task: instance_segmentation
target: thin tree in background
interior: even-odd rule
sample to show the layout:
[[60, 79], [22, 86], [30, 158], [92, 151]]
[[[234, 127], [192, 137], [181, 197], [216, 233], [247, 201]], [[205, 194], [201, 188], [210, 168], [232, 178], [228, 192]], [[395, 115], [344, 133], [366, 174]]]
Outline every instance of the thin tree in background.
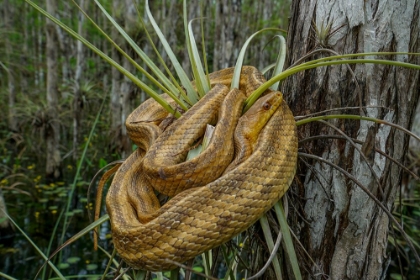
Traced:
[[[128, 137], [125, 125], [125, 121], [128, 116], [132, 110], [131, 102], [134, 98], [135, 88], [134, 84], [126, 77], [124, 76], [121, 82], [120, 92], [121, 96], [121, 124], [122, 122], [121, 131], [124, 157], [128, 157], [132, 151], [131, 142]], [[125, 31], [133, 37], [138, 31], [138, 17], [136, 8], [135, 1], [131, 0], [126, 0], [122, 3], [123, 7], [123, 11], [124, 25]], [[135, 70], [134, 66], [125, 58], [123, 61], [123, 67], [127, 70], [133, 73]], [[134, 52], [127, 42], [124, 43], [125, 52], [132, 56]]]
[[[114, 67], [112, 67], [111, 72], [111, 83], [110, 102], [111, 124], [110, 130], [112, 133], [112, 139], [115, 147], [118, 151], [122, 149], [122, 142], [124, 141], [122, 138], [122, 129], [121, 106], [121, 84], [122, 74]], [[120, 12], [121, 8], [121, 2], [116, 0], [112, 1], [112, 17], [119, 23], [121, 23], [121, 16]], [[120, 63], [121, 57], [118, 51], [113, 47], [111, 56], [114, 61]], [[120, 40], [117, 40], [118, 36], [118, 32], [115, 28], [111, 28], [111, 38], [120, 42]]]
[[[306, 279], [324, 279], [324, 274], [333, 279], [380, 279], [386, 273], [388, 258], [387, 249], [389, 232], [391, 225], [387, 216], [364, 191], [359, 188], [352, 180], [330, 165], [317, 160], [302, 157], [297, 173], [298, 185], [294, 185], [288, 193], [292, 202], [290, 224], [315, 264], [302, 255], [301, 260], [306, 260]], [[377, 0], [361, 1], [351, 5], [344, 5], [338, 1], [311, 0], [307, 1], [297, 0], [292, 3], [290, 24], [288, 36], [288, 65], [292, 64], [313, 50], [324, 48], [345, 54], [381, 51], [420, 52], [419, 36], [420, 32], [420, 1], [392, 1], [382, 2]], [[349, 65], [354, 72], [358, 85], [346, 65], [318, 68], [291, 76], [284, 85], [285, 97], [296, 117], [329, 109], [353, 106], [372, 106], [363, 110], [366, 116], [386, 120], [406, 128], [410, 128], [420, 92], [419, 71], [410, 69], [374, 64]], [[402, 132], [385, 125], [366, 121], [336, 120], [331, 122], [335, 129], [322, 123], [299, 127], [299, 137], [301, 141], [311, 136], [338, 134], [335, 128], [343, 130], [352, 138], [360, 142], [361, 155], [346, 139], [322, 138], [301, 142], [299, 151], [318, 156], [349, 171], [361, 183], [365, 186], [391, 211], [402, 177], [402, 168], [375, 151], [382, 150], [404, 165], [409, 137]], [[395, 55], [385, 58], [419, 64], [419, 56]], [[315, 58], [332, 55], [324, 51], [316, 53]], [[359, 109], [336, 113], [360, 114]], [[368, 165], [372, 166], [374, 174], [369, 170]]]
[[[234, 51], [239, 47], [235, 42], [235, 41], [239, 35], [240, 18], [241, 10], [241, 1], [236, 0], [232, 1], [222, 0], [218, 0], [215, 4], [215, 16], [214, 20], [215, 24], [213, 60], [213, 69], [216, 70], [234, 66], [235, 65], [237, 52]], [[251, 34], [242, 34], [248, 36]]]
[[[48, 124], [45, 133], [47, 146], [46, 163], [46, 178], [51, 179], [59, 178], [61, 174], [60, 168], [61, 162], [61, 156], [59, 148], [60, 142], [60, 129], [58, 117], [58, 97], [59, 99], [58, 84], [58, 37], [56, 31], [56, 25], [48, 19], [46, 21], [46, 48], [47, 70], [47, 81], [46, 88], [48, 112]], [[56, 13], [56, 1], [52, 0], [46, 0], [46, 9], [50, 14], [55, 15]]]
[[[16, 93], [15, 74], [13, 70], [12, 64], [6, 62], [7, 79], [8, 97], [8, 122], [9, 130], [16, 132], [18, 131], [18, 123], [16, 113]], [[8, 0], [3, 0], [3, 17], [5, 28], [5, 32], [6, 30], [7, 34], [12, 34], [13, 9]], [[10, 36], [6, 36], [5, 44], [6, 58], [11, 60], [13, 49], [12, 42]]]
[[[85, 47], [81, 41], [77, 41], [76, 45], [77, 47], [77, 57], [74, 84], [73, 114], [73, 158], [76, 160], [78, 157], [78, 153], [77, 151], [79, 144], [80, 125], [81, 121], [83, 105], [82, 94], [82, 85], [83, 81], [82, 77], [85, 67]], [[78, 16], [78, 34], [85, 36], [86, 32], [84, 26], [85, 21], [85, 17], [81, 11], [79, 11]], [[87, 12], [88, 2], [84, 0], [80, 0], [79, 4], [82, 9]]]

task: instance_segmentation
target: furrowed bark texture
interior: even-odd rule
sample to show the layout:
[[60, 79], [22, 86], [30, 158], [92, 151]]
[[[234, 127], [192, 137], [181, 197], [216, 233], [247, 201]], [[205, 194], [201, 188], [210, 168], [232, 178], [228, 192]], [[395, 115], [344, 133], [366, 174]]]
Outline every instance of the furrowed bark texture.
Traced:
[[[386, 272], [386, 264], [390, 257], [386, 252], [388, 240], [389, 220], [385, 213], [351, 180], [329, 165], [302, 157], [297, 172], [298, 183], [288, 192], [293, 204], [290, 223], [316, 264], [308, 262], [300, 266], [306, 265], [306, 279], [323, 279], [326, 274], [332, 279], [380, 279]], [[316, 48], [327, 47], [341, 54], [388, 51], [401, 52], [420, 52], [419, 34], [420, 30], [419, 12], [420, 5], [418, 0], [394, 1], [361, 0], [353, 1], [307, 1], [293, 1], [288, 37], [289, 65]], [[371, 64], [353, 64], [349, 66], [354, 72], [359, 85], [358, 89], [347, 65], [318, 68], [296, 74], [285, 82], [283, 92], [296, 117], [329, 109], [360, 105], [358, 96], [360, 92], [363, 106], [373, 106], [364, 110], [364, 115], [395, 123], [406, 128], [410, 127], [420, 91], [418, 70]], [[358, 146], [367, 158], [367, 163], [358, 151], [346, 140], [324, 138], [300, 143], [300, 151], [317, 155], [347, 170], [365, 186], [391, 211], [403, 172], [397, 165], [375, 151], [382, 150], [399, 162], [403, 164], [409, 138], [403, 133], [388, 126], [365, 121], [343, 120], [329, 121], [351, 137], [360, 140], [363, 144]], [[299, 128], [299, 140], [312, 136], [338, 134], [334, 130], [321, 123], [310, 123]], [[379, 58], [420, 64], [419, 57], [398, 55]], [[315, 31], [314, 25], [320, 30], [330, 24], [332, 35], [322, 39]], [[382, 194], [368, 165], [372, 166], [383, 190]], [[360, 114], [357, 109], [337, 112], [337, 113]], [[311, 58], [319, 58], [328, 54], [323, 53]]]

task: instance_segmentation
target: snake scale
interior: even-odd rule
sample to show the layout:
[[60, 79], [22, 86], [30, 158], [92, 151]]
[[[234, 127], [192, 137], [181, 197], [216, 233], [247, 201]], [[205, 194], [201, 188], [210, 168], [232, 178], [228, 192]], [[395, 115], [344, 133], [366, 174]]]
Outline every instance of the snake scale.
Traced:
[[[113, 241], [117, 251], [127, 264], [136, 269], [155, 271], [167, 270], [227, 241], [253, 224], [281, 198], [287, 190], [295, 174], [297, 155], [297, 144], [296, 127], [293, 115], [279, 92], [268, 91], [241, 117], [244, 99], [265, 81], [260, 72], [250, 66], [243, 66], [241, 72], [240, 89], [229, 90], [233, 72], [233, 67], [209, 74], [212, 90], [175, 122], [153, 98], [141, 104], [126, 120], [128, 134], [138, 147], [124, 162], [115, 175], [106, 198], [107, 210], [110, 216]], [[206, 150], [196, 158], [185, 161], [186, 155], [202, 136], [207, 122], [216, 125], [215, 132]], [[271, 111], [267, 120], [256, 122], [252, 114], [260, 115], [260, 108]], [[162, 207], [154, 191], [173, 197]], [[165, 99], [175, 108], [174, 102], [164, 94]], [[277, 100], [275, 104], [269, 100]]]

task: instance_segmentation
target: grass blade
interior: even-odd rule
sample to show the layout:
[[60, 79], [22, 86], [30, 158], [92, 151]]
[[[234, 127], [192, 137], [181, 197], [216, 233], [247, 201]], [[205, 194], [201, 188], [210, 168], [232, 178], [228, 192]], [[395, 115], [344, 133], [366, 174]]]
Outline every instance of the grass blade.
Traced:
[[1, 272], [0, 273], [0, 277], [3, 277], [4, 279], [11, 280], [17, 280], [19, 279], [13, 278], [13, 277], [8, 275]]
[[235, 67], [231, 85], [231, 89], [235, 88], [239, 88], [240, 75], [246, 51], [248, 46], [254, 37], [264, 32], [271, 31], [284, 31], [284, 30], [276, 28], [267, 28], [260, 30], [251, 35], [246, 41], [242, 47], [237, 60]]
[[164, 48], [173, 65], [176, 72], [183, 86], [187, 92], [187, 95], [190, 101], [194, 104], [200, 99], [194, 89], [190, 80], [177, 59], [170, 46], [153, 17], [150, 10], [149, 6], [149, 2], [150, 1], [146, 0], [145, 3], [146, 12], [150, 21]]
[[[280, 35], [276, 36], [280, 39], [280, 49], [279, 54], [276, 61], [275, 66], [273, 73], [273, 77], [281, 73], [283, 70], [284, 65], [285, 61], [287, 48], [286, 47], [286, 41], [284, 37]], [[275, 91], [277, 91], [278, 90], [280, 81], [276, 81], [270, 88]]]
[[[264, 214], [260, 219], [260, 223], [263, 231], [267, 246], [272, 253], [274, 249], [275, 248], [271, 231], [266, 214]], [[282, 277], [280, 264], [279, 259], [275, 256], [272, 261], [272, 262], [276, 276], [278, 280], [284, 279]]]
[[[126, 58], [143, 74], [154, 84], [166, 93], [181, 106], [184, 110], [188, 109], [186, 104], [182, 100], [177, 97], [180, 93], [178, 90], [170, 81], [159, 69], [153, 62], [144, 52], [130, 37], [120, 25], [119, 25], [99, 2], [100, 1], [95, 0], [96, 5], [100, 8], [102, 12], [119, 32], [135, 51], [139, 56], [159, 79], [163, 82], [165, 86], [161, 84], [142, 67], [125, 52], [92, 20], [88, 15], [84, 13], [85, 15], [105, 37], [108, 41], [112, 43], [122, 55]], [[78, 5], [75, 3], [76, 7]]]
[[290, 233], [289, 228], [281, 200], [279, 200], [275, 205], [274, 207], [275, 211], [280, 227], [284, 240], [285, 247], [286, 253], [290, 261], [294, 275], [295, 275], [295, 279], [299, 280], [303, 278], [302, 277], [299, 266], [295, 250], [294, 251], [293, 241]]
[[93, 230], [98, 226], [103, 223], [109, 220], [109, 215], [107, 214], [90, 224], [86, 227], [73, 236], [61, 245], [55, 250], [49, 258], [50, 259], [56, 255], [59, 252], [66, 246], [72, 243], [88, 233]]
[[197, 47], [192, 30], [192, 24], [193, 20], [191, 20], [188, 25], [188, 31], [189, 35], [188, 37], [189, 41], [188, 46], [189, 44], [189, 50], [191, 50], [190, 59], [194, 75], [194, 78], [196, 82], [197, 88], [199, 84], [202, 92], [198, 91], [200, 93], [201, 97], [205, 95], [210, 89], [210, 85], [208, 82], [208, 80], [203, 68]]
[[[84, 159], [86, 158], [86, 153], [94, 133], [97, 124], [98, 124], [101, 113], [106, 99], [104, 99], [98, 112], [95, 120], [91, 129], [82, 154], [77, 167], [76, 173], [74, 177], [74, 180], [67, 198], [67, 203], [65, 213], [68, 213], [70, 209], [73, 196], [77, 183]], [[65, 215], [63, 225], [63, 227], [60, 244], [64, 241], [64, 237], [68, 224], [67, 226], [68, 221], [68, 217], [69, 216]], [[61, 222], [57, 219], [57, 223]]]
[[203, 7], [203, 3], [202, 1], [200, 7], [200, 11], [201, 19], [200, 17], [201, 34], [202, 52], [203, 59], [204, 63], [204, 68], [206, 73], [206, 77], [207, 83], [209, 86], [210, 89], [210, 84], [208, 66], [207, 62], [206, 49], [206, 45], [204, 37], [204, 23]]
[[61, 279], [65, 280], [65, 278], [58, 269], [48, 258], [36, 245], [30, 238], [18, 225], [7, 213], [3, 211], [4, 213], [13, 224], [22, 234], [35, 249], [39, 254], [47, 263], [57, 275]]
[[123, 67], [113, 60], [107, 55], [97, 48], [92, 44], [73, 30], [64, 24], [54, 17], [30, 0], [24, 0], [39, 12], [58, 25], [65, 30], [65, 31], [78, 40], [79, 40], [86, 46], [97, 54], [107, 62], [111, 65], [116, 68], [124, 75], [149, 95], [153, 98], [163, 107], [170, 113], [175, 115], [176, 117], [180, 117], [180, 112], [176, 111], [158, 94], [144, 83]]
[[[272, 86], [276, 81], [281, 81], [294, 74], [298, 72], [306, 70], [323, 66], [328, 66], [346, 64], [363, 64], [367, 63], [376, 64], [391, 65], [420, 70], [420, 65], [396, 61], [387, 60], [371, 59], [363, 59], [341, 60], [329, 60], [333, 57], [327, 57], [329, 58], [324, 58], [322, 62], [312, 63], [306, 63], [290, 68], [279, 74], [275, 76], [266, 82], [262, 85], [256, 90], [246, 99], [245, 104], [244, 113], [252, 106], [262, 93]], [[335, 56], [336, 58], [342, 56]], [[330, 61], [323, 61], [328, 60]]]

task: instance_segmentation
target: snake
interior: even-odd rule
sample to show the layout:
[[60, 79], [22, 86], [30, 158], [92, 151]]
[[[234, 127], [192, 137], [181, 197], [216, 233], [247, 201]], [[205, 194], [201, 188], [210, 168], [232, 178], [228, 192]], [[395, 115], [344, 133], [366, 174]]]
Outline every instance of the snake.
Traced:
[[[281, 198], [288, 189], [295, 175], [297, 158], [297, 135], [294, 117], [279, 91], [267, 90], [247, 112], [241, 116], [245, 98], [266, 81], [261, 73], [253, 66], [242, 66], [239, 89], [229, 89], [234, 70], [229, 68], [212, 73], [209, 78], [212, 89], [176, 121], [154, 100], [150, 99], [140, 105], [126, 120], [127, 133], [138, 147], [120, 166], [113, 179], [106, 197], [106, 207], [110, 218], [113, 243], [120, 256], [131, 268], [152, 271], [170, 270], [206, 251], [223, 244], [251, 226]], [[196, 158], [185, 160], [187, 152], [199, 142], [207, 123], [215, 124], [216, 128], [208, 147]], [[162, 206], [155, 192], [167, 195], [171, 198]], [[163, 96], [168, 102], [172, 102], [168, 96]]]

